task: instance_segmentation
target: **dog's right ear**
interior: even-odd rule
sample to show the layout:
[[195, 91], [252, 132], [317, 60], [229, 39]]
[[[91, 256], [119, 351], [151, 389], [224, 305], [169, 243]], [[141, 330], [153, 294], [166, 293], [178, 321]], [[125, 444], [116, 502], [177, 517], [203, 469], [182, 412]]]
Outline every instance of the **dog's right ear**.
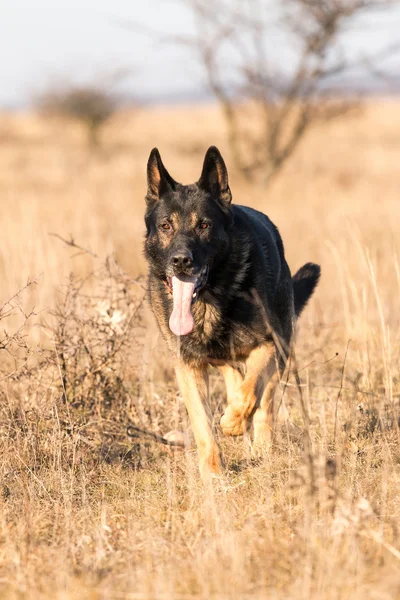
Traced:
[[150, 203], [158, 202], [163, 193], [176, 188], [176, 183], [164, 166], [159, 152], [157, 148], [153, 148], [148, 159], [147, 170], [147, 190], [146, 201]]

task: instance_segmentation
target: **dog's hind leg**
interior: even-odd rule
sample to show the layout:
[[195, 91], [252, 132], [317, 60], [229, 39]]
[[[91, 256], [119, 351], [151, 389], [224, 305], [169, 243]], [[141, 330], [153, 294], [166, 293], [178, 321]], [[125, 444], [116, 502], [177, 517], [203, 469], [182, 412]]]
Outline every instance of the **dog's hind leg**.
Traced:
[[212, 426], [212, 421], [209, 411], [209, 392], [207, 368], [198, 368], [192, 367], [180, 362], [176, 367], [176, 373], [179, 387], [183, 397], [189, 416], [191, 422], [199, 456], [200, 470], [203, 479], [207, 478], [210, 474], [219, 475], [222, 469], [222, 464], [220, 450], [214, 438]]
[[274, 356], [269, 363], [270, 375], [269, 380], [263, 391], [259, 404], [254, 414], [253, 418], [254, 434], [253, 449], [257, 452], [264, 450], [268, 450], [271, 444], [271, 440], [274, 423], [274, 394], [280, 379], [280, 374], [279, 370], [276, 366], [276, 360]]
[[275, 347], [274, 342], [270, 341], [254, 349], [250, 354], [245, 362], [246, 368], [246, 373], [244, 378], [231, 401], [229, 402], [224, 414], [221, 419], [221, 427], [223, 432], [227, 435], [240, 435], [244, 433], [246, 429], [246, 423], [256, 407], [269, 378], [273, 373], [271, 365], [275, 363]]
[[274, 428], [274, 420], [276, 416], [274, 409], [274, 396], [276, 388], [280, 380], [283, 375], [290, 350], [290, 342], [292, 331], [292, 322], [287, 319], [286, 326], [283, 330], [286, 338], [275, 336], [275, 352], [271, 359], [267, 369], [267, 382], [263, 390], [253, 417], [254, 433], [253, 450], [258, 453], [269, 448], [271, 443], [272, 432]]

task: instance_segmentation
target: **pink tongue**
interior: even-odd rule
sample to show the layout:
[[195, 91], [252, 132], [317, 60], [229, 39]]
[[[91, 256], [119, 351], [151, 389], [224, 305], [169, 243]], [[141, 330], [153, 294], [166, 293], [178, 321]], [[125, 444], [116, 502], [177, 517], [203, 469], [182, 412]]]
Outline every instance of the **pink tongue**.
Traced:
[[173, 301], [173, 310], [169, 322], [170, 329], [175, 335], [180, 336], [185, 335], [191, 332], [194, 326], [194, 322], [191, 310], [192, 299], [195, 287], [195, 277], [190, 281], [183, 281], [174, 276], [172, 277]]

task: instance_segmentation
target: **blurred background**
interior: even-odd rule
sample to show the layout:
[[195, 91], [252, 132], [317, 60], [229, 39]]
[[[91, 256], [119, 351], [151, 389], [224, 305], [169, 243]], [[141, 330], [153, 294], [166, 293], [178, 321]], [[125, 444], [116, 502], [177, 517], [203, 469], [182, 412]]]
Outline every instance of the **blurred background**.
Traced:
[[[363, 263], [354, 243], [381, 257], [386, 248], [392, 257], [397, 241], [396, 221], [400, 178], [398, 170], [400, 63], [400, 3], [383, 0], [293, 0], [283, 3], [272, 0], [151, 0], [140, 4], [129, 0], [69, 2], [7, 0], [2, 3], [0, 26], [0, 80], [0, 196], [3, 230], [0, 251], [0, 272], [4, 299], [28, 279], [43, 274], [33, 296], [42, 309], [52, 305], [57, 288], [71, 269], [85, 269], [56, 237], [72, 240], [102, 257], [112, 252], [125, 270], [133, 276], [146, 272], [142, 252], [146, 160], [152, 147], [157, 146], [174, 178], [187, 183], [198, 179], [205, 150], [212, 144], [218, 145], [227, 160], [235, 202], [256, 206], [269, 214], [282, 231], [291, 268], [295, 270], [306, 259], [323, 263], [323, 286], [339, 279], [346, 268], [348, 278], [363, 281]], [[330, 290], [324, 306], [334, 308], [349, 292], [333, 297]], [[380, 268], [383, 276], [392, 270], [387, 260]], [[347, 313], [353, 300], [346, 299]], [[380, 230], [385, 221], [385, 236]]]
[[[394, 89], [385, 80], [376, 76], [379, 69], [388, 68], [398, 37], [400, 10], [396, 2], [374, 1], [318, 2], [307, 0], [289, 0], [282, 8], [276, 0], [221, 1], [197, 0], [150, 0], [142, 5], [128, 0], [71, 2], [40, 0], [34, 4], [21, 0], [13, 2], [5, 0], [1, 7], [0, 48], [4, 60], [1, 66], [2, 85], [0, 92], [1, 106], [12, 110], [31, 107], [35, 91], [63, 83], [79, 84], [97, 83], [123, 95], [128, 103], [159, 104], [211, 100], [212, 94], [200, 54], [213, 43], [215, 59], [225, 71], [223, 79], [233, 93], [244, 74], [237, 66], [240, 57], [255, 72], [279, 76], [289, 76], [297, 66], [306, 36], [322, 27], [331, 38], [324, 48], [332, 59], [346, 60], [353, 72], [338, 72], [337, 87], [351, 91], [362, 89], [367, 93], [388, 92]], [[244, 45], [240, 48], [236, 43], [240, 37]], [[376, 62], [367, 67], [367, 60]], [[257, 55], [258, 61], [249, 64]]]

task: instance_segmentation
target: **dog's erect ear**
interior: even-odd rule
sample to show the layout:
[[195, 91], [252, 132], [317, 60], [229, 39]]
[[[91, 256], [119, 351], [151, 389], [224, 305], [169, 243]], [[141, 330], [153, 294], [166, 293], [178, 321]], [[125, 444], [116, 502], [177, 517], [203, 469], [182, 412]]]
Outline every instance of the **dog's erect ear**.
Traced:
[[228, 172], [224, 161], [219, 151], [215, 146], [211, 146], [207, 151], [205, 157], [201, 176], [198, 182], [199, 187], [208, 192], [218, 200], [223, 206], [227, 207], [230, 205], [232, 197], [228, 182]]
[[159, 152], [157, 148], [154, 148], [151, 152], [148, 160], [147, 169], [147, 192], [146, 199], [148, 203], [158, 202], [163, 193], [176, 188], [176, 183], [164, 166]]

